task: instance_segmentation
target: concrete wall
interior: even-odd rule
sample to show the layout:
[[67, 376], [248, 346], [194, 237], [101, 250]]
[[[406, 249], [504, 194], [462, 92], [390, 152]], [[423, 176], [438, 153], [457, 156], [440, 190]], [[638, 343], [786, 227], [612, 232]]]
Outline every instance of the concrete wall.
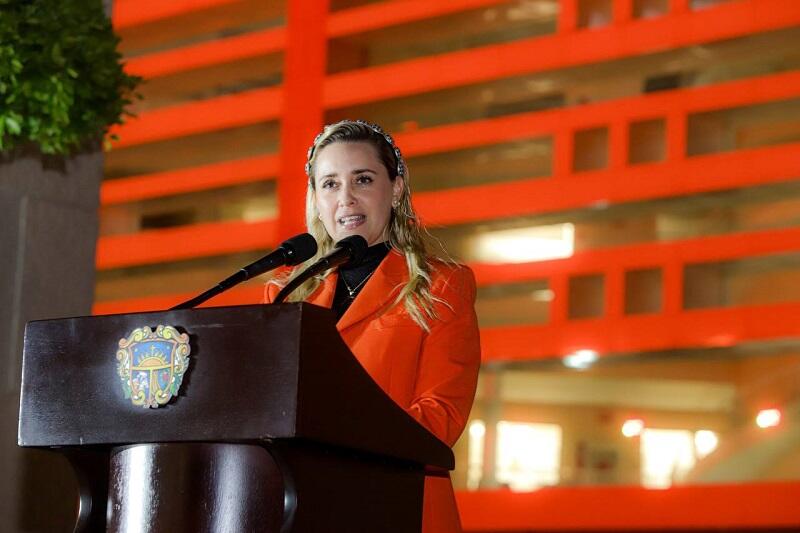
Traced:
[[97, 214], [103, 159], [102, 152], [97, 151], [79, 155], [67, 161], [30, 155], [0, 158], [0, 531], [70, 531], [69, 524], [63, 521], [75, 511], [71, 496], [77, 486], [66, 462], [49, 452], [19, 449], [16, 444], [23, 331], [26, 322], [31, 320], [91, 314], [94, 285], [94, 262], [98, 223]]

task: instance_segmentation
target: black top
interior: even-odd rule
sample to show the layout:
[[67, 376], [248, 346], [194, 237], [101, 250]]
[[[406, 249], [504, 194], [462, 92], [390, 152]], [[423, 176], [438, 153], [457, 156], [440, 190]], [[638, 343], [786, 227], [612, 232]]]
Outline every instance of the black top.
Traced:
[[369, 247], [360, 262], [354, 264], [348, 263], [340, 267], [338, 271], [338, 278], [332, 306], [337, 318], [341, 318], [378, 266], [390, 251], [389, 242], [383, 242]]

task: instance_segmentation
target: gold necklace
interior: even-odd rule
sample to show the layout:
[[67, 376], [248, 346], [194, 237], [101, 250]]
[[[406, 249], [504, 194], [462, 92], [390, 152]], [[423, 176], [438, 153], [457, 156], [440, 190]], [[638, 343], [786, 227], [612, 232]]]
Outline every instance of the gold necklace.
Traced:
[[374, 272], [374, 271], [368, 275], [359, 283], [355, 287], [351, 288], [347, 282], [343, 274], [342, 273], [341, 278], [348, 292], [349, 298], [354, 299], [356, 291], [367, 282]]

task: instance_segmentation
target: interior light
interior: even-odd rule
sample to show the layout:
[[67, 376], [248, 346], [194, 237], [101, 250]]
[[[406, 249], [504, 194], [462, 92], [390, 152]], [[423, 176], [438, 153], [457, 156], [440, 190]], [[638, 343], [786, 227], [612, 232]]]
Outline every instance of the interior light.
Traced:
[[587, 349], [582, 349], [564, 357], [563, 357], [562, 361], [565, 367], [579, 370], [583, 370], [588, 368], [596, 362], [598, 358], [598, 354], [596, 351]]
[[468, 490], [477, 490], [480, 486], [481, 480], [483, 476], [484, 452], [484, 445], [485, 425], [483, 421], [479, 420], [473, 420], [469, 425], [467, 480], [467, 486]]
[[546, 17], [552, 17], [558, 15], [558, 4], [553, 2], [546, 2], [524, 1], [518, 3], [513, 7], [509, 8], [506, 13], [506, 17], [510, 20], [514, 21], [525, 20], [539, 21]]
[[469, 435], [474, 438], [482, 438], [485, 433], [485, 423], [479, 420], [474, 420], [476, 421], [471, 422], [469, 426]]
[[495, 459], [495, 474], [497, 482], [507, 484], [512, 491], [530, 491], [542, 486], [557, 485], [560, 479], [562, 431], [560, 426], [553, 424], [527, 423], [500, 421], [497, 425], [497, 435]]
[[695, 431], [694, 440], [696, 455], [701, 458], [706, 456], [711, 453], [717, 448], [719, 441], [717, 434], [715, 432], [708, 430], [700, 430], [696, 432]]
[[756, 417], [756, 422], [757, 426], [763, 429], [778, 426], [781, 420], [781, 414], [780, 410], [772, 408], [759, 411]]
[[673, 483], [683, 481], [696, 463], [696, 452], [693, 442], [693, 431], [681, 429], [662, 429], [644, 428], [641, 433], [640, 439], [641, 475], [641, 483], [645, 488], [662, 489], [669, 488]]
[[574, 250], [574, 225], [569, 223], [496, 231], [489, 231], [475, 237], [474, 254], [479, 261], [491, 263], [521, 263], [570, 257]]
[[640, 435], [644, 429], [644, 421], [641, 419], [627, 419], [623, 424], [621, 429], [623, 436], [630, 438], [635, 437]]
[[246, 204], [241, 213], [241, 219], [247, 222], [258, 222], [276, 216], [277, 212], [275, 206], [263, 201], [253, 201]]
[[534, 301], [543, 302], [551, 302], [554, 298], [554, 291], [547, 289], [537, 289], [532, 292], [531, 296]]

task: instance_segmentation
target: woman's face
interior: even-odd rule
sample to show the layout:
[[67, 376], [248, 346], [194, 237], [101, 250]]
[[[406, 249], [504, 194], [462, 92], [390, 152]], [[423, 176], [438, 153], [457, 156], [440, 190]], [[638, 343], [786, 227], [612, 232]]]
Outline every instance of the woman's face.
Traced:
[[393, 199], [399, 198], [403, 187], [403, 179], [398, 177], [392, 182], [374, 147], [369, 142], [336, 142], [323, 148], [318, 154], [314, 163], [315, 195], [316, 208], [329, 236], [336, 242], [347, 236], [362, 235], [371, 246], [387, 239]]

